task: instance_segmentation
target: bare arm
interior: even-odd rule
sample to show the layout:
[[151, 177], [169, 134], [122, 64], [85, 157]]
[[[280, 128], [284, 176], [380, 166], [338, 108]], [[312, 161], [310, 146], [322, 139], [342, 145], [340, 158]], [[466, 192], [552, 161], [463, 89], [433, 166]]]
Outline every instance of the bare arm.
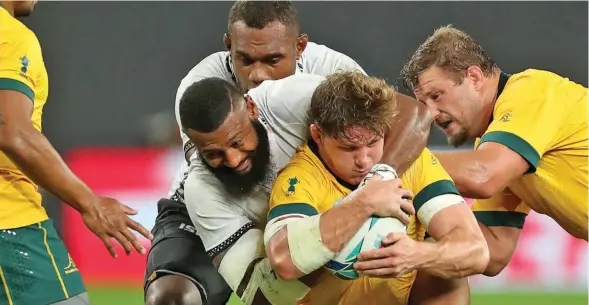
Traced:
[[[412, 198], [414, 194], [402, 188], [401, 179], [383, 181], [374, 176], [368, 183], [345, 198], [342, 203], [322, 214], [304, 218], [295, 218], [291, 216], [273, 220], [266, 226], [266, 234], [271, 237], [265, 237], [268, 241], [266, 251], [273, 269], [284, 279], [296, 279], [304, 274], [308, 274], [322, 266], [329, 261], [328, 254], [332, 256], [339, 252], [372, 214], [384, 217], [396, 217], [404, 223], [409, 223], [409, 217], [404, 211], [410, 214], [416, 213], [413, 206], [402, 198]], [[306, 256], [311, 253], [315, 255], [310, 263], [306, 260], [299, 264], [294, 256], [300, 257], [301, 253]], [[309, 225], [311, 220], [317, 220], [310, 218], [319, 216], [319, 221]], [[303, 265], [308, 270], [302, 270], [299, 265]], [[308, 235], [305, 230], [313, 232]], [[321, 243], [317, 247], [317, 239]], [[318, 227], [319, 233], [315, 233]]]
[[34, 128], [31, 121], [31, 115], [33, 111], [33, 102], [25, 95], [17, 91], [5, 90], [0, 90], [0, 149], [29, 177], [43, 188], [50, 192], [66, 203], [79, 211], [90, 211], [94, 208], [91, 204], [95, 196], [91, 190], [79, 179], [73, 173], [67, 166], [43, 134]]
[[521, 176], [528, 170], [529, 166], [526, 160], [517, 153], [505, 146], [501, 144], [493, 142], [485, 142], [479, 146], [477, 150], [453, 152], [435, 153], [435, 155], [441, 163], [444, 168], [455, 182], [457, 188], [462, 195], [472, 198], [488, 198], [506, 187], [508, 183], [517, 177]]
[[382, 162], [390, 165], [395, 168], [398, 174], [402, 175], [419, 156], [426, 145], [429, 135], [432, 122], [431, 114], [423, 104], [408, 96], [397, 92], [397, 106], [399, 113], [393, 126], [385, 136], [384, 153], [382, 158]]
[[483, 274], [492, 277], [498, 275], [508, 264], [515, 251], [520, 235], [521, 229], [513, 227], [502, 227], [498, 226], [488, 227], [480, 223], [478, 223], [488, 245], [490, 257], [489, 262]]
[[[320, 230], [323, 243], [329, 250], [335, 253], [339, 252], [372, 214], [373, 210], [368, 205], [356, 201], [353, 196], [349, 196], [339, 205], [328, 211], [320, 216]], [[287, 227], [283, 226], [269, 241], [266, 248], [267, 255], [273, 268], [280, 278], [288, 280], [297, 279], [305, 275], [305, 274], [297, 268], [293, 262], [290, 252]], [[296, 221], [300, 219], [291, 219], [291, 221]]]
[[419, 268], [435, 276], [443, 278], [460, 278], [476, 274], [482, 273], [485, 269], [489, 261], [489, 251], [486, 242], [473, 214], [466, 204], [454, 204], [442, 210], [433, 216], [428, 228], [428, 232], [437, 241], [434, 243], [420, 243], [424, 248], [423, 255], [429, 258], [424, 259], [425, 263]]

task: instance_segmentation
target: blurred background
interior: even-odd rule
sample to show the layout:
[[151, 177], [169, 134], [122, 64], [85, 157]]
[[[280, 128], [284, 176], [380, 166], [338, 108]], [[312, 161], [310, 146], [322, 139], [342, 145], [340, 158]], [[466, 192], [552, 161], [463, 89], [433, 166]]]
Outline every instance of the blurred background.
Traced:
[[[41, 43], [50, 79], [50, 93], [44, 116], [44, 132], [79, 176], [100, 194], [115, 197], [140, 211], [136, 219], [150, 230], [156, 215], [156, 200], [166, 196], [182, 158], [181, 143], [173, 114], [174, 98], [180, 81], [192, 67], [209, 54], [223, 49], [222, 37], [227, 27], [227, 15], [232, 2], [50, 2], [41, 1], [33, 15], [21, 20], [36, 32]], [[370, 74], [388, 79], [391, 84], [400, 87], [398, 74], [404, 62], [421, 42], [439, 26], [451, 24], [470, 33], [506, 72], [518, 72], [531, 67], [553, 71], [586, 86], [588, 79], [588, 2], [478, 2], [297, 2], [303, 32], [308, 33], [311, 41], [329, 46], [354, 58]], [[473, 305], [544, 304], [564, 305], [587, 304], [587, 243], [570, 237], [553, 220], [532, 213], [527, 219], [516, 253], [507, 269], [496, 278], [472, 277]], [[45, 196], [44, 204], [54, 219], [89, 287], [93, 305], [131, 305], [143, 303], [142, 282], [146, 257], [137, 254], [112, 260], [99, 241], [86, 230], [78, 215], [50, 196]], [[429, 145], [434, 150], [449, 149], [441, 132], [433, 130]]]

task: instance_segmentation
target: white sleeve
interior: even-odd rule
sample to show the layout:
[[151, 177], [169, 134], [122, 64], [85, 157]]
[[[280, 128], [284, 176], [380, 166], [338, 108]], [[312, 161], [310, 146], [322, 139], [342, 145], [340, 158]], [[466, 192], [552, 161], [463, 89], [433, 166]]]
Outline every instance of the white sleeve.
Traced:
[[364, 75], [368, 75], [366, 73], [360, 65], [354, 60], [350, 57], [342, 53], [337, 52], [332, 50], [332, 52], [335, 52], [334, 61], [335, 72], [345, 71], [352, 70], [358, 70], [364, 74]]
[[309, 130], [310, 120], [308, 114], [313, 93], [317, 87], [326, 78], [322, 76], [309, 74], [296, 74], [283, 79], [270, 81], [265, 81], [258, 87], [247, 92], [257, 105], [262, 117], [267, 121], [267, 123], [274, 133], [288, 142], [297, 143], [301, 143], [307, 140]]
[[337, 72], [353, 70], [358, 70], [366, 75], [366, 73], [358, 63], [349, 56], [347, 55], [332, 49], [324, 45], [319, 45], [315, 43], [309, 42], [303, 54], [306, 59], [306, 63], [309, 74], [313, 74], [327, 76]]
[[184, 189], [185, 203], [192, 221], [197, 232], [201, 238], [208, 254], [212, 257], [228, 248], [249, 230], [253, 228], [253, 224], [230, 195], [226, 193], [220, 181], [211, 174], [202, 170], [194, 169], [190, 169], [184, 185]]

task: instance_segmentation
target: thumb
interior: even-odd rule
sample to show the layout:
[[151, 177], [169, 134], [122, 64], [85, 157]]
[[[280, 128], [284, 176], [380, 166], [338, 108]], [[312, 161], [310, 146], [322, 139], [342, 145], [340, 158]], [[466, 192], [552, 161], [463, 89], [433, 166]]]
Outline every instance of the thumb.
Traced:
[[382, 241], [383, 245], [388, 245], [386, 246], [393, 244], [398, 241], [402, 239], [406, 234], [407, 233], [399, 232], [391, 232], [393, 233], [389, 233]]

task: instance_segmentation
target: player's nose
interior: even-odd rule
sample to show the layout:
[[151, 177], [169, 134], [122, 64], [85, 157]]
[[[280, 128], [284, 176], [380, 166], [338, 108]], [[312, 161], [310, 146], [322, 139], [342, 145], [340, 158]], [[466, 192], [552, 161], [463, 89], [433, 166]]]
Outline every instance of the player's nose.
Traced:
[[425, 103], [428, 110], [432, 115], [434, 118], [440, 115], [440, 111], [435, 103], [431, 101], [429, 101]]
[[256, 87], [262, 83], [263, 81], [272, 79], [269, 73], [268, 73], [261, 67], [254, 67], [251, 71], [249, 75], [249, 80], [253, 83], [254, 87]]
[[242, 161], [243, 160], [242, 155], [238, 150], [234, 148], [230, 148], [225, 151], [225, 155], [224, 162], [225, 166], [231, 168], [236, 168]]
[[363, 169], [367, 168], [370, 163], [370, 158], [368, 153], [368, 149], [367, 147], [363, 147], [363, 148], [357, 150], [354, 160], [355, 166], [360, 169]]

